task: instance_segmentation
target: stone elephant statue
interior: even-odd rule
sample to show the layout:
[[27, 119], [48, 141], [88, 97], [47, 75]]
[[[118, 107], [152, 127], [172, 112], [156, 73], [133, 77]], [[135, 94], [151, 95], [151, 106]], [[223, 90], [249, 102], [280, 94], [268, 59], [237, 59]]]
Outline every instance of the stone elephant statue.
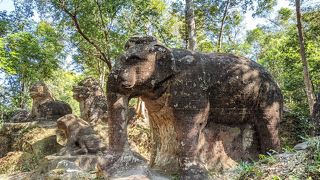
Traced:
[[255, 62], [248, 59], [230, 54], [218, 53], [203, 53], [180, 49], [170, 49], [162, 45], [152, 36], [144, 37], [131, 37], [125, 45], [125, 52], [120, 56], [108, 78], [107, 94], [108, 104], [109, 146], [113, 152], [123, 152], [127, 147], [127, 123], [126, 114], [129, 99], [140, 96], [145, 103], [149, 114], [154, 146], [150, 162], [151, 166], [155, 166], [168, 171], [180, 171], [182, 179], [206, 179], [206, 166], [211, 162], [203, 162], [200, 157], [204, 140], [204, 131], [211, 132], [210, 123], [219, 123], [232, 126], [237, 126], [243, 124], [248, 124], [252, 126], [257, 134], [259, 152], [264, 153], [270, 150], [279, 150], [280, 146], [278, 134], [278, 126], [282, 114], [283, 98], [280, 89], [269, 73], [261, 66]]

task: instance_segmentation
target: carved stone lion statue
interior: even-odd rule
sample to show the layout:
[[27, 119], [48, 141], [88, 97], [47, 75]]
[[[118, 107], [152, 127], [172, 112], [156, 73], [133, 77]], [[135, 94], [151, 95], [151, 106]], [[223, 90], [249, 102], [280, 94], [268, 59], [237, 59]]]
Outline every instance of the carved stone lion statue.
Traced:
[[73, 95], [74, 99], [78, 101], [80, 105], [81, 118], [86, 121], [95, 123], [104, 118], [105, 118], [107, 110], [107, 99], [104, 95], [103, 91], [98, 82], [94, 79], [90, 77], [81, 81], [75, 86], [73, 88]]
[[[108, 104], [109, 144], [111, 149], [116, 152], [123, 152], [127, 143], [127, 134], [126, 130], [128, 102], [132, 97], [141, 97], [145, 103], [148, 111], [154, 144], [151, 160], [151, 165], [167, 171], [176, 170], [181, 173], [181, 179], [206, 179], [207, 167], [212, 167], [216, 161], [224, 161], [216, 155], [222, 152], [229, 158], [233, 155], [239, 159], [249, 153], [251, 148], [255, 148], [262, 154], [270, 150], [279, 150], [280, 146], [278, 134], [278, 128], [283, 106], [283, 99], [280, 89], [269, 73], [261, 66], [255, 62], [248, 59], [230, 54], [218, 53], [202, 53], [179, 49], [170, 49], [162, 45], [153, 37], [131, 37], [125, 47], [125, 51], [119, 58], [115, 67], [109, 75], [107, 91]], [[257, 142], [256, 147], [251, 142]]]
[[62, 101], [55, 100], [53, 96], [47, 86], [44, 82], [37, 82], [31, 86], [29, 90], [33, 103], [32, 104], [32, 108], [30, 116], [30, 118], [35, 118], [38, 120], [56, 120], [61, 117], [67, 114], [71, 114], [72, 110], [70, 106], [66, 103]]
[[105, 144], [102, 141], [100, 136], [96, 134], [92, 127], [89, 123], [74, 115], [70, 114], [62, 117], [57, 120], [57, 142], [61, 145], [66, 146], [60, 151], [59, 155], [72, 155], [91, 154], [95, 154], [100, 151], [104, 151], [106, 148]]

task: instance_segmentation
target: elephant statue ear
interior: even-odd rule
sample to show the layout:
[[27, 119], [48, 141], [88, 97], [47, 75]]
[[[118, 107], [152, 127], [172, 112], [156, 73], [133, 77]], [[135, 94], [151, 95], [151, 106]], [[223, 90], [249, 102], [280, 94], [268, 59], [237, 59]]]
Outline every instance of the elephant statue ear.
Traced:
[[156, 44], [155, 46], [154, 44], [154, 49], [156, 53], [156, 59], [159, 63], [166, 64], [167, 67], [171, 67], [169, 68], [174, 72], [176, 72], [176, 68], [175, 59], [171, 50], [168, 48], [160, 44]]
[[156, 56], [157, 60], [161, 60], [164, 59], [164, 60], [168, 58], [172, 58], [172, 53], [170, 49], [160, 44], [155, 44], [154, 47], [154, 51], [156, 52]]

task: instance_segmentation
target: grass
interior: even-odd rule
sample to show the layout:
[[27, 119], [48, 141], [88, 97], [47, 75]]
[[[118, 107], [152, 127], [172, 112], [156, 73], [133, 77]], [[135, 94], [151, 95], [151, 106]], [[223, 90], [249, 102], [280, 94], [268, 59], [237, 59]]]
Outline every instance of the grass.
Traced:
[[277, 161], [277, 159], [271, 154], [266, 155], [262, 154], [259, 154], [259, 162], [263, 164], [272, 165], [276, 163]]
[[284, 146], [282, 149], [283, 153], [293, 153], [297, 151], [293, 148], [295, 147], [289, 146]]
[[240, 171], [240, 176], [239, 174], [238, 180], [244, 180], [255, 179], [259, 179], [261, 178], [263, 174], [261, 170], [257, 165], [256, 167], [256, 163], [241, 162], [238, 167]]

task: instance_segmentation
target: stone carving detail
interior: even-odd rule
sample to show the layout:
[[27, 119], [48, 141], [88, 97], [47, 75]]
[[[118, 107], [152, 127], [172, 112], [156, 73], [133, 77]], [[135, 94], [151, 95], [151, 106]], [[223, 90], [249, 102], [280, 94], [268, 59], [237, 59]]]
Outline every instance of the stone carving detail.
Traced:
[[79, 102], [80, 106], [81, 118], [86, 121], [95, 123], [102, 120], [104, 118], [106, 118], [107, 106], [107, 99], [104, 95], [103, 91], [98, 82], [94, 79], [90, 77], [79, 82], [78, 85], [73, 87], [73, 97]]
[[221, 161], [227, 166], [231, 165], [237, 160], [261, 153], [265, 153], [271, 149], [276, 150], [280, 149], [278, 134], [278, 126], [282, 114], [283, 98], [279, 88], [269, 73], [264, 70], [260, 65], [253, 61], [230, 54], [214, 53], [208, 54], [179, 49], [171, 49], [159, 44], [155, 38], [149, 36], [145, 37], [131, 37], [126, 45], [126, 51], [119, 58], [115, 67], [109, 76], [107, 89], [109, 126], [109, 148], [115, 152], [123, 152], [127, 147], [127, 118], [128, 100], [133, 97], [141, 97], [145, 103], [148, 110], [154, 145], [151, 157], [151, 166], [167, 171], [174, 170], [182, 172], [182, 179], [205, 179], [207, 170], [215, 166], [216, 162]]
[[75, 115], [70, 114], [57, 119], [57, 142], [61, 145], [65, 146], [58, 155], [72, 155], [91, 154], [95, 154], [106, 149], [105, 145], [102, 141], [100, 136], [93, 130], [92, 126], [87, 122], [75, 116]]

